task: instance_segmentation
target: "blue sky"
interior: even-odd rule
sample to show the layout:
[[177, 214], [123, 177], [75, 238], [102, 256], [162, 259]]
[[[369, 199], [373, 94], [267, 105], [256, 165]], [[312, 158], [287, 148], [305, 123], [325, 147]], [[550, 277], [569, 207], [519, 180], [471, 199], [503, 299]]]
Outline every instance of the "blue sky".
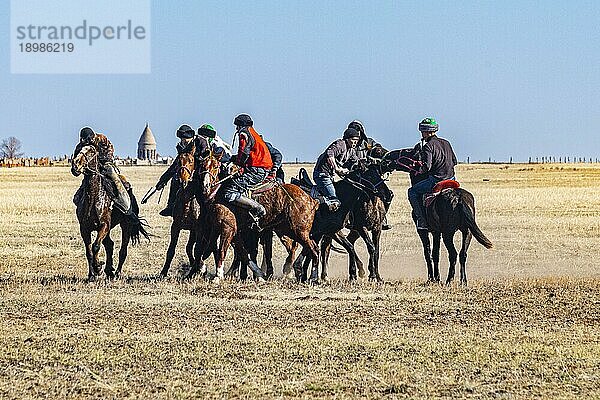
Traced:
[[415, 2], [393, 1], [365, 2], [343, 1], [152, 1], [152, 74], [133, 75], [10, 75], [9, 1], [1, 2], [0, 59], [0, 137], [17, 136], [23, 143], [23, 150], [30, 155], [53, 155], [70, 153], [76, 142], [79, 129], [86, 124], [109, 135], [119, 155], [134, 155], [138, 138], [147, 120], [152, 127], [161, 154], [174, 154], [175, 131], [181, 123], [212, 123], [227, 140], [233, 133], [232, 119], [241, 111], [253, 115], [256, 129], [283, 151], [286, 159], [314, 160], [328, 143], [340, 136], [348, 122], [357, 117], [364, 122], [368, 133], [389, 148], [411, 147], [418, 140], [417, 121], [426, 116], [433, 116], [440, 122], [440, 135], [451, 140], [459, 159], [527, 160], [528, 156], [600, 156], [599, 114], [600, 62], [600, 3], [589, 1]]

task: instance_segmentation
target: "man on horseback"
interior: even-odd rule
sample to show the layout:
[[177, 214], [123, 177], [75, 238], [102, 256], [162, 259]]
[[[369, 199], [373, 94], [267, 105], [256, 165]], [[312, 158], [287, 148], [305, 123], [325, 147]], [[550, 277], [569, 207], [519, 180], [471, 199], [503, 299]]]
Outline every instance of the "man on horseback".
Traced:
[[233, 159], [233, 162], [236, 167], [237, 171], [233, 177], [224, 183], [220, 191], [222, 197], [226, 202], [247, 210], [249, 214], [257, 226], [259, 219], [263, 217], [266, 213], [265, 209], [261, 204], [247, 196], [248, 189], [263, 182], [273, 167], [273, 162], [268, 148], [265, 142], [253, 127], [253, 122], [250, 116], [246, 114], [240, 114], [234, 119], [234, 123], [239, 141], [239, 146], [237, 154]]
[[417, 230], [428, 230], [426, 219], [426, 212], [423, 200], [423, 196], [431, 191], [438, 182], [449, 179], [455, 180], [455, 173], [454, 168], [457, 164], [457, 159], [450, 143], [446, 140], [437, 136], [438, 125], [434, 118], [425, 118], [419, 124], [419, 130], [422, 136], [421, 142], [414, 147], [420, 152], [424, 170], [422, 173], [428, 176], [412, 186], [408, 191], [408, 198], [413, 210]]
[[95, 133], [91, 127], [83, 127], [80, 132], [80, 141], [74, 150], [73, 157], [77, 156], [84, 147], [89, 145], [94, 146], [98, 154], [99, 172], [106, 177], [110, 179], [113, 183], [117, 193], [114, 203], [125, 215], [130, 215], [133, 213], [131, 205], [131, 200], [123, 182], [114, 164], [114, 147], [108, 138], [104, 135], [100, 133]]
[[197, 130], [199, 137], [205, 139], [213, 152], [223, 154], [223, 155], [220, 161], [224, 163], [229, 162], [232, 156], [232, 151], [231, 146], [220, 137], [215, 129], [212, 125], [208, 124], [204, 124]]
[[[369, 158], [371, 150], [378, 148], [382, 148], [382, 145], [376, 142], [373, 138], [367, 137], [364, 126], [360, 120], [353, 120], [348, 126], [348, 128], [352, 128], [356, 130], [360, 133], [360, 140], [354, 151], [357, 160], [363, 162], [367, 162]], [[377, 187], [377, 196], [383, 201], [386, 211], [386, 215], [383, 222], [382, 229], [387, 230], [391, 229], [391, 225], [387, 222], [387, 213], [389, 210], [394, 195], [384, 181]]]
[[[196, 161], [207, 156], [211, 150], [223, 153], [223, 161], [227, 161], [231, 156], [231, 149], [229, 145], [218, 136], [216, 131], [210, 124], [205, 124], [198, 128], [198, 134], [188, 125], [184, 124], [177, 130], [176, 134], [180, 141], [176, 146], [177, 153], [180, 154], [189, 152], [194, 148]], [[158, 182], [155, 186], [156, 190], [162, 190], [167, 183], [171, 181], [167, 206], [159, 214], [163, 216], [172, 216], [173, 207], [176, 201], [176, 195], [180, 188], [180, 183], [177, 177], [177, 170], [178, 166], [177, 162], [173, 162], [169, 168], [162, 174]]]
[[343, 137], [331, 143], [323, 153], [319, 157], [314, 168], [313, 177], [318, 190], [325, 198], [325, 202], [331, 211], [337, 210], [341, 204], [336, 194], [334, 184], [334, 174], [343, 177], [350, 172], [344, 165], [351, 160], [354, 155], [353, 151], [360, 139], [360, 132], [352, 128], [347, 128], [344, 132]]

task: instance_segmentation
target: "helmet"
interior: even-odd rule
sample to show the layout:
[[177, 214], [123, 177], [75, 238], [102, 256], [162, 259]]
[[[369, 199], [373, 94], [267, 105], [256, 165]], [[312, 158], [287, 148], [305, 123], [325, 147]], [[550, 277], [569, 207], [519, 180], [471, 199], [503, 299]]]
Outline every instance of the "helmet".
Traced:
[[234, 125], [238, 126], [239, 127], [246, 127], [253, 126], [253, 122], [250, 116], [246, 114], [241, 114], [234, 118]]
[[360, 133], [361, 137], [365, 135], [365, 130], [363, 125], [361, 121], [357, 120], [353, 120], [348, 126], [348, 128], [352, 128], [356, 130]]
[[360, 138], [360, 132], [355, 129], [351, 128], [347, 128], [344, 132], [343, 137], [343, 139], [358, 138]]
[[88, 143], [92, 141], [95, 136], [95, 133], [92, 128], [88, 127], [83, 127], [85, 128], [82, 128], [79, 135], [82, 142]]
[[418, 127], [420, 132], [437, 132], [439, 128], [438, 124], [434, 118], [429, 117], [424, 119], [419, 123]]
[[212, 138], [214, 139], [217, 133], [215, 129], [212, 125], [208, 124], [205, 124], [198, 128], [198, 134], [205, 137]]
[[181, 139], [190, 139], [194, 137], [195, 133], [194, 129], [193, 129], [188, 125], [184, 124], [179, 127], [176, 133], [177, 137]]

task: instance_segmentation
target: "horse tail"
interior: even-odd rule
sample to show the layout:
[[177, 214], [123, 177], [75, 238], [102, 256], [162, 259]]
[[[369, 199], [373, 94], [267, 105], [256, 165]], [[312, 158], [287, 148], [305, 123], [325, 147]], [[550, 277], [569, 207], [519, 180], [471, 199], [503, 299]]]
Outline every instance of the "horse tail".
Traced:
[[487, 249], [491, 249], [493, 246], [492, 242], [488, 239], [480, 229], [476, 223], [474, 214], [469, 206], [463, 201], [461, 201], [462, 213], [469, 229], [477, 241], [481, 244]]
[[139, 205], [135, 196], [134, 195], [132, 190], [130, 188], [129, 193], [131, 201], [132, 214], [124, 216], [130, 235], [131, 242], [133, 246], [134, 246], [140, 243], [141, 235], [149, 241], [151, 236], [146, 230], [149, 226], [144, 218], [138, 217], [139, 209]]

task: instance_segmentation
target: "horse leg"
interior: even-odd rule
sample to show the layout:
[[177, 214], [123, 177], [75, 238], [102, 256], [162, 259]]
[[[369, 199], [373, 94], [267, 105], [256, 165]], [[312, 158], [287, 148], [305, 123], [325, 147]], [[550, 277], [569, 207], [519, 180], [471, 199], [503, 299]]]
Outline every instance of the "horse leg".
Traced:
[[432, 255], [434, 278], [434, 282], [440, 283], [439, 263], [440, 259], [441, 235], [442, 234], [438, 232], [433, 232], [433, 244]]
[[88, 264], [88, 280], [93, 280], [95, 276], [93, 266], [93, 259], [92, 242], [91, 231], [87, 230], [80, 226], [80, 233], [82, 238], [84, 242], [86, 253], [86, 257]]
[[130, 242], [131, 236], [130, 232], [128, 228], [123, 228], [123, 224], [122, 226], [121, 243], [119, 251], [119, 259], [117, 269], [115, 273], [115, 277], [119, 277], [121, 274], [123, 266], [127, 257], [128, 251], [128, 246]]
[[354, 245], [360, 236], [360, 234], [356, 231], [354, 230], [350, 231], [350, 232], [347, 237], [348, 241], [352, 244], [353, 254], [355, 258], [356, 266], [358, 269], [358, 276], [363, 279], [366, 275], [363, 262], [360, 259], [355, 251]]
[[225, 276], [230, 277], [236, 277], [239, 275], [239, 271], [241, 263], [241, 259], [234, 245], [234, 258], [231, 264], [229, 269], [225, 275]]
[[186, 245], [186, 253], [188, 257], [190, 267], [194, 264], [195, 259], [194, 254], [194, 245], [196, 241], [196, 234], [197, 234], [195, 230], [190, 230], [188, 241]]
[[307, 269], [308, 265], [306, 259], [306, 253], [302, 250], [292, 265], [297, 282], [306, 282], [306, 272], [305, 268]]
[[259, 239], [257, 235], [251, 232], [251, 237], [248, 239], [250, 240], [248, 248], [250, 249], [248, 253], [249, 257], [249, 262], [248, 264], [253, 273], [255, 279], [259, 281], [265, 281], [265, 276], [262, 270], [258, 267], [257, 262]]
[[418, 234], [421, 240], [423, 247], [423, 252], [427, 267], [428, 278], [428, 282], [432, 282], [435, 281], [433, 264], [432, 263], [431, 245], [428, 231], [424, 230], [417, 230]]
[[372, 231], [372, 241], [374, 245], [374, 253], [373, 264], [376, 282], [384, 282], [380, 275], [379, 270], [380, 248], [381, 229], [380, 227]]
[[99, 259], [99, 255], [101, 243], [103, 242], [108, 233], [110, 229], [110, 225], [106, 222], [101, 224], [97, 234], [96, 239], [92, 245], [93, 259], [95, 275], [99, 275], [101, 271], [102, 263]]
[[308, 259], [312, 260], [312, 266], [310, 278], [310, 282], [313, 284], [319, 284], [319, 275], [318, 271], [319, 261], [319, 252], [316, 243], [310, 238], [308, 230], [300, 233], [299, 242], [307, 256], [307, 261]]
[[181, 230], [178, 224], [172, 223], [171, 226], [170, 237], [170, 241], [167, 252], [165, 262], [163, 268], [160, 273], [161, 277], [166, 277], [175, 254], [176, 248], [178, 242], [180, 231]]
[[105, 249], [106, 255], [106, 262], [104, 270], [107, 277], [111, 279], [115, 277], [114, 272], [113, 264], [114, 242], [110, 236], [110, 230], [106, 236], [102, 243]]
[[369, 271], [369, 280], [371, 281], [376, 279], [374, 267], [374, 260], [375, 246], [369, 235], [367, 228], [362, 227], [357, 231], [365, 243], [369, 254], [369, 263], [368, 267]]
[[471, 232], [467, 229], [468, 230], [462, 231], [462, 245], [461, 250], [459, 255], [460, 267], [460, 284], [467, 286], [466, 265], [467, 257], [467, 253], [470, 243], [472, 236]]
[[442, 236], [445, 246], [448, 251], [449, 263], [449, 267], [448, 276], [446, 282], [447, 286], [451, 283], [454, 278], [455, 273], [455, 269], [457, 258], [457, 252], [455, 248], [453, 240], [454, 232], [450, 233], [451, 232], [444, 232]]
[[328, 236], [324, 236], [321, 242], [321, 247], [320, 251], [322, 271], [321, 274], [321, 278], [324, 282], [328, 280], [328, 261], [330, 254], [332, 238]]
[[[198, 272], [202, 267], [199, 265], [201, 262], [204, 267], [203, 257], [202, 259], [203, 254], [202, 241], [202, 234], [198, 233], [197, 235], [194, 235], [195, 242], [193, 246], [193, 255], [194, 263], [190, 264], [190, 268], [188, 273], [184, 279], [192, 279]], [[190, 231], [190, 239], [192, 236], [192, 231]], [[186, 248], [187, 251], [187, 245]]]
[[347, 251], [349, 258], [349, 281], [357, 281], [357, 263], [358, 257], [355, 250], [354, 244], [347, 239], [342, 233], [338, 231], [332, 238], [341, 245]]
[[227, 252], [233, 240], [234, 236], [233, 232], [222, 232], [221, 236], [218, 253], [216, 251], [215, 254], [216, 256], [218, 254], [218, 259], [217, 256], [215, 260], [216, 268], [216, 279], [220, 280], [224, 279], [224, 269], [223, 264], [227, 254]]
[[284, 246], [288, 254], [288, 255], [283, 266], [283, 275], [288, 276], [291, 272], [294, 260], [295, 254], [299, 246], [297, 242], [287, 237], [284, 236], [279, 239]]
[[266, 264], [266, 272], [261, 268], [266, 274], [266, 279], [272, 279], [274, 274], [274, 270], [272, 258], [273, 254], [273, 232], [268, 232], [263, 235], [261, 239], [263, 246], [263, 264]]

